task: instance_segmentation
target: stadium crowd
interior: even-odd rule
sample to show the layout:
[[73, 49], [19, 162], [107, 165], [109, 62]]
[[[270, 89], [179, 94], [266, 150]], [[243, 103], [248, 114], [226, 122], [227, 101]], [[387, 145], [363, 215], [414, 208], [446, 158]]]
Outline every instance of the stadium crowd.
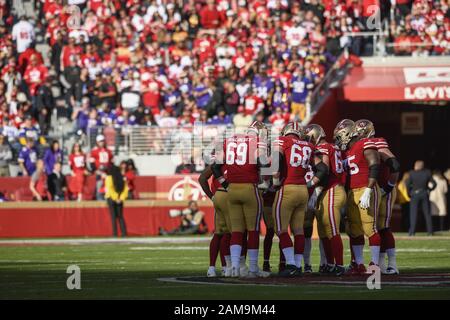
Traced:
[[[348, 46], [355, 55], [371, 54], [371, 40], [360, 37], [349, 37], [346, 32], [370, 31], [371, 5], [379, 5], [382, 21], [389, 21], [389, 32], [395, 53], [403, 55], [448, 55], [449, 15], [447, 1], [407, 0], [380, 1], [376, 0], [235, 0], [231, 1], [211, 0], [202, 1], [186, 0], [171, 1], [161, 0], [42, 0], [36, 2], [39, 12], [37, 19], [17, 14], [8, 1], [0, 1], [0, 127], [2, 155], [0, 166], [12, 161], [34, 143], [39, 150], [37, 159], [45, 156], [53, 109], [73, 120], [74, 132], [86, 133], [89, 128], [101, 126], [118, 128], [127, 125], [150, 125], [164, 127], [192, 125], [196, 121], [212, 124], [231, 124], [247, 126], [254, 118], [282, 126], [290, 120], [304, 120], [306, 113], [306, 102], [314, 87], [320, 82], [343, 48]], [[39, 35], [50, 47], [47, 57], [35, 48]]]

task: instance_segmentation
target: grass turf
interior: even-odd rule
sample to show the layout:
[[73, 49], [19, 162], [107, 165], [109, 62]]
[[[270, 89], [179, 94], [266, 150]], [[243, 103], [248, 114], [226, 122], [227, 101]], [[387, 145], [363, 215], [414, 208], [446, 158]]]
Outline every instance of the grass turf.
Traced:
[[[198, 299], [392, 299], [450, 299], [450, 286], [438, 287], [383, 285], [381, 290], [368, 290], [364, 284], [350, 286], [342, 285], [313, 284], [278, 286], [194, 284], [162, 282], [157, 278], [184, 276], [204, 276], [208, 265], [208, 243], [156, 244], [134, 244], [118, 243], [67, 245], [13, 245], [0, 242], [0, 299]], [[445, 237], [421, 239], [401, 239], [397, 241], [398, 255], [397, 262], [402, 275], [409, 273], [450, 273], [450, 234], [446, 232]], [[67, 266], [77, 264], [81, 270], [81, 290], [67, 290], [66, 281], [69, 276], [66, 272]], [[318, 241], [313, 241], [312, 264], [317, 270], [318, 260]], [[278, 259], [277, 245], [275, 243], [271, 259], [272, 265], [276, 266]], [[346, 249], [345, 261], [349, 262], [349, 253]], [[345, 239], [344, 248], [348, 248], [348, 243]], [[370, 253], [365, 251], [366, 261]]]

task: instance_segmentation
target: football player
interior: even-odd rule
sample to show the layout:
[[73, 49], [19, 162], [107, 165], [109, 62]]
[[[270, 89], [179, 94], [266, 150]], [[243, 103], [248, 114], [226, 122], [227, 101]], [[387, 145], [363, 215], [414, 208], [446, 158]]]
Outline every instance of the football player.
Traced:
[[363, 255], [364, 239], [364, 235], [368, 236], [371, 252], [371, 260], [370, 265], [379, 265], [380, 241], [380, 237], [377, 228], [377, 221], [378, 211], [381, 199], [380, 189], [377, 183], [380, 167], [380, 159], [375, 143], [369, 139], [361, 135], [356, 129], [355, 123], [350, 120], [346, 119], [337, 124], [335, 131], [335, 137], [341, 149], [345, 150], [347, 174], [349, 186], [349, 191], [347, 199], [347, 211], [351, 244], [357, 267], [351, 273], [362, 274], [366, 273]]
[[[303, 258], [304, 262], [304, 273], [308, 274], [313, 272], [311, 262], [310, 260], [312, 247], [312, 243], [313, 225], [316, 214], [316, 209], [314, 208], [312, 209], [308, 208], [305, 215], [304, 228], [305, 243], [304, 250]], [[319, 272], [322, 273], [326, 269], [327, 265], [327, 261], [321, 239], [319, 243], [320, 259], [320, 263]], [[308, 171], [305, 176], [305, 179], [307, 183], [314, 177], [314, 172], [311, 166], [309, 166]], [[313, 193], [315, 188], [312, 187], [308, 189], [309, 198]], [[319, 228], [319, 233], [321, 231]]]
[[[231, 233], [230, 247], [232, 270], [232, 277], [240, 277], [240, 260], [244, 233], [247, 229], [248, 236], [247, 249], [247, 254], [249, 262], [249, 277], [269, 276], [268, 274], [260, 271], [258, 267], [259, 237], [259, 231], [263, 202], [259, 191], [257, 185], [260, 179], [259, 174], [260, 167], [268, 164], [267, 153], [267, 143], [264, 137], [267, 137], [267, 130], [264, 124], [255, 120], [249, 127], [245, 134], [236, 134], [229, 138], [225, 139], [221, 152], [212, 166], [213, 173], [219, 182], [228, 193], [228, 205], [231, 223]], [[222, 168], [225, 165], [227, 173], [227, 179], [222, 175]], [[218, 163], [218, 159], [226, 159]]]
[[[272, 163], [278, 160], [278, 168], [273, 175], [273, 183], [275, 187], [280, 187], [276, 194], [273, 208], [276, 232], [280, 240], [281, 247], [286, 260], [286, 265], [284, 270], [278, 275], [288, 277], [301, 275], [302, 271], [301, 268], [304, 249], [304, 236], [303, 227], [308, 198], [308, 191], [306, 185], [305, 177], [314, 149], [312, 144], [304, 140], [304, 132], [298, 122], [290, 122], [282, 129], [282, 136], [275, 140], [272, 150]], [[289, 226], [294, 236], [294, 244], [288, 232], [288, 231]]]
[[328, 266], [325, 272], [340, 276], [345, 273], [345, 269], [343, 265], [343, 245], [339, 230], [340, 222], [340, 212], [346, 203], [346, 193], [342, 182], [343, 168], [342, 154], [338, 147], [330, 143], [325, 140], [326, 134], [322, 127], [316, 124], [312, 124], [305, 127], [305, 132], [308, 137], [310, 142], [315, 146], [315, 156], [314, 160], [316, 171], [313, 178], [307, 183], [308, 187], [312, 187], [316, 186], [309, 200], [308, 209], [313, 210], [318, 207], [317, 216], [319, 235], [323, 243], [327, 259]]
[[[380, 168], [379, 183], [381, 190], [381, 202], [378, 214], [377, 224], [377, 228], [381, 238], [380, 256], [379, 263], [382, 274], [398, 274], [398, 270], [396, 264], [395, 239], [390, 229], [390, 222], [396, 197], [396, 190], [395, 186], [399, 177], [400, 165], [396, 157], [391, 151], [387, 142], [383, 137], [375, 137], [375, 129], [372, 122], [366, 119], [362, 119], [355, 122], [356, 128], [360, 136], [372, 139], [376, 145], [381, 161]], [[386, 269], [385, 261], [386, 253], [388, 258], [388, 265]]]
[[263, 254], [264, 258], [263, 267], [263, 271], [267, 272], [271, 272], [270, 261], [271, 250], [273, 242], [274, 232], [275, 234], [274, 227], [274, 222], [272, 212], [272, 208], [275, 196], [275, 191], [272, 186], [268, 186], [270, 187], [262, 192], [263, 204], [263, 218], [266, 228], [266, 233], [264, 239], [263, 247], [264, 249]]
[[[227, 194], [226, 190], [224, 190], [220, 183], [213, 176], [211, 166], [207, 166], [199, 177], [199, 182], [203, 190], [213, 203], [214, 207], [214, 220], [215, 226], [213, 238], [211, 239], [209, 251], [210, 261], [210, 265], [207, 272], [207, 277], [217, 277], [215, 267], [217, 257], [220, 249], [220, 253], [224, 256], [225, 262], [225, 266], [222, 266], [222, 275], [226, 277], [231, 277], [231, 261], [230, 252], [231, 224], [228, 211]], [[208, 182], [211, 177], [213, 178], [211, 185]]]

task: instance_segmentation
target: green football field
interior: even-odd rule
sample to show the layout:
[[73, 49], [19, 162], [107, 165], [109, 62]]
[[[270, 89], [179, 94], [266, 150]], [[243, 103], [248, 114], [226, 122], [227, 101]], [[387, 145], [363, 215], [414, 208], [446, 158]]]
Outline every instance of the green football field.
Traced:
[[[208, 238], [136, 238], [116, 241], [112, 239], [6, 240], [0, 240], [0, 299], [7, 299], [375, 299], [450, 299], [450, 233], [442, 233], [432, 238], [420, 236], [410, 240], [403, 235], [397, 235], [398, 263], [401, 275], [394, 279], [382, 277], [380, 290], [368, 290], [365, 281], [357, 281], [350, 276], [338, 278], [327, 278], [311, 275], [309, 279], [318, 279], [307, 283], [300, 280], [294, 283], [287, 282], [279, 283], [276, 278], [259, 284], [254, 284], [237, 280], [219, 280], [214, 283], [203, 281], [208, 265]], [[66, 272], [69, 265], [77, 265], [81, 272], [81, 290], [68, 290], [66, 283], [70, 275]], [[318, 241], [313, 242], [312, 262], [316, 270], [318, 262]], [[275, 243], [272, 256], [272, 265], [276, 266], [278, 259], [277, 245]], [[366, 262], [370, 254], [366, 248], [365, 254]], [[350, 254], [346, 251], [346, 263]], [[347, 238], [344, 247], [348, 248]]]

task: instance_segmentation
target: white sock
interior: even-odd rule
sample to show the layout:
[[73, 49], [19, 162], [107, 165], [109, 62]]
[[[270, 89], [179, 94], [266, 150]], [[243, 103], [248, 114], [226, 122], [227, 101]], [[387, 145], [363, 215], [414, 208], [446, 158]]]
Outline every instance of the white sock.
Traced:
[[258, 249], [248, 249], [247, 253], [249, 258], [249, 271], [252, 272], [257, 272], [258, 270]]
[[386, 249], [386, 251], [388, 258], [388, 266], [390, 267], [397, 268], [396, 263], [396, 249], [394, 248], [389, 248], [391, 249]]
[[380, 247], [381, 246], [370, 246], [371, 254], [371, 262], [372, 262], [377, 265], [379, 265]]
[[321, 239], [319, 243], [320, 257], [320, 263], [321, 267], [322, 265], [326, 265], [327, 263], [326, 255], [324, 250], [322, 241]]
[[215, 272], [215, 266], [209, 266], [209, 270], [207, 271], [211, 271], [210, 270]]
[[229, 255], [224, 257], [226, 262], [226, 267], [229, 268], [230, 268], [232, 264], [231, 260], [231, 256]]
[[240, 267], [245, 267], [246, 265], [246, 256], [240, 256]]
[[381, 270], [385, 269], [385, 261], [386, 253], [384, 252], [380, 252], [379, 257], [379, 265]]
[[285, 257], [286, 263], [286, 264], [293, 265], [295, 265], [294, 250], [294, 248], [292, 247], [288, 247], [283, 249], [282, 250]]
[[303, 254], [304, 264], [307, 265], [311, 265], [310, 260], [311, 251], [312, 247], [312, 242], [311, 238], [305, 238], [304, 252]]
[[231, 259], [232, 267], [237, 268], [239, 268], [240, 264], [240, 260], [241, 256], [240, 256], [242, 248], [242, 246], [240, 245], [231, 245], [230, 247]]
[[303, 254], [295, 254], [294, 256], [295, 264], [297, 268], [300, 268], [302, 265]]
[[354, 251], [355, 261], [358, 265], [360, 264], [364, 264], [363, 251], [363, 245], [352, 245], [353, 251]]

